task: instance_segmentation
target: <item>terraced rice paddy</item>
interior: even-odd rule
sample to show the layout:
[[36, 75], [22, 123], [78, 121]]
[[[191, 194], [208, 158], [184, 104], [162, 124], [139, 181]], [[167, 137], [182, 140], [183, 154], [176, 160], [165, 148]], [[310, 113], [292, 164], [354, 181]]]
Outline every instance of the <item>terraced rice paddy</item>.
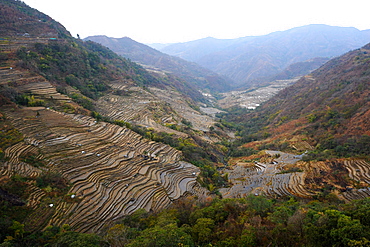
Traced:
[[344, 164], [349, 173], [349, 177], [355, 181], [361, 184], [365, 185], [364, 188], [357, 189], [352, 189], [345, 192], [343, 194], [344, 199], [349, 200], [358, 199], [363, 198], [370, 197], [370, 187], [366, 187], [370, 185], [370, 164], [367, 162], [363, 160], [359, 160], [353, 159], [355, 160], [346, 160]]
[[218, 105], [221, 107], [226, 109], [234, 106], [238, 106], [243, 108], [252, 109], [252, 110], [256, 108], [261, 104], [269, 99], [278, 93], [278, 92], [299, 79], [297, 77], [296, 79], [284, 80], [279, 80], [271, 82], [269, 86], [263, 87], [241, 91], [232, 91], [220, 94], [224, 97], [218, 101]]
[[193, 109], [187, 104], [183, 97], [180, 93], [168, 90], [164, 90], [156, 88], [149, 88], [152, 92], [164, 101], [170, 104], [173, 109], [183, 118], [191, 122], [193, 126], [193, 128], [198, 130], [205, 131], [209, 131], [209, 127], [213, 126], [215, 122], [214, 118], [204, 114], [201, 114], [200, 112]]
[[[197, 167], [182, 161], [182, 156], [180, 152], [166, 145], [148, 140], [126, 128], [103, 122], [98, 122], [87, 116], [63, 113], [42, 107], [33, 107], [17, 108], [13, 106], [4, 106], [1, 110], [11, 122], [14, 127], [24, 135], [24, 140], [4, 150], [6, 160], [0, 167], [0, 176], [9, 177], [15, 174], [30, 178], [36, 178], [43, 174], [52, 173], [59, 174], [70, 183], [67, 194], [61, 197], [49, 197], [47, 191], [29, 183], [27, 205], [35, 211], [29, 218], [31, 222], [44, 222], [43, 226], [68, 224], [75, 230], [83, 232], [97, 232], [112, 222], [141, 208], [151, 211], [157, 211], [170, 205], [173, 201], [189, 194], [202, 198], [208, 196], [208, 192], [195, 181], [200, 171]], [[182, 118], [191, 122], [194, 129], [206, 131], [215, 123], [213, 117], [201, 113], [190, 107], [182, 95], [174, 91], [152, 88], [147, 91], [125, 81], [111, 82], [112, 89], [128, 93], [126, 95], [112, 94], [101, 97], [97, 102], [98, 112], [115, 120], [121, 120], [175, 134], [181, 138], [187, 134], [166, 127], [167, 124], [181, 124]], [[311, 198], [318, 194], [307, 183], [307, 177], [317, 175], [320, 171], [331, 172], [325, 162], [315, 164], [307, 163], [301, 166], [302, 171], [283, 173], [285, 165], [297, 164], [301, 157], [280, 152], [268, 151], [271, 156], [281, 155], [270, 162], [241, 162], [224, 170], [229, 176], [232, 187], [219, 189], [224, 198], [243, 197], [251, 193], [257, 195], [263, 194], [269, 197], [294, 196], [305, 198]], [[0, 69], [0, 85], [11, 86], [21, 93], [33, 95], [37, 99], [55, 101], [56, 106], [70, 102], [70, 98], [57, 92], [55, 87], [41, 76], [37, 76], [25, 71], [16, 70], [9, 66]], [[337, 196], [346, 201], [370, 196], [370, 164], [364, 160], [348, 159], [340, 163], [348, 173], [348, 177], [359, 186], [349, 187]], [[279, 86], [253, 92], [232, 92], [229, 96], [235, 101], [223, 102], [225, 106], [237, 104], [246, 107], [254, 107], [266, 99], [261, 96], [271, 97], [283, 87]], [[21, 46], [27, 46], [36, 42], [50, 42], [46, 40], [31, 40], [23, 39], [1, 44], [2, 51], [14, 51]], [[21, 159], [29, 154], [36, 155], [36, 159], [43, 160], [44, 166], [33, 166]], [[311, 150], [312, 146], [298, 138], [292, 145], [298, 150]]]
[[[239, 162], [235, 165], [224, 169], [223, 173], [228, 173], [229, 180], [233, 185], [229, 188], [223, 188], [220, 191], [225, 198], [243, 197], [249, 194], [261, 195], [262, 194], [271, 197], [291, 196], [303, 198], [311, 198], [320, 192], [311, 189], [312, 185], [306, 183], [307, 176], [314, 176], [323, 171], [328, 172], [333, 172], [325, 162], [317, 163], [304, 163], [300, 167], [302, 171], [283, 173], [285, 165], [292, 165], [297, 163], [301, 157], [296, 155], [275, 151], [265, 151], [271, 156], [279, 154], [279, 158], [274, 159], [270, 162], [266, 163], [260, 162]], [[346, 191], [338, 194], [339, 198], [345, 201], [364, 198], [370, 196], [370, 169], [370, 164], [363, 160], [356, 159], [352, 160], [337, 161], [344, 162], [343, 165], [348, 172], [349, 177], [361, 185], [360, 188], [349, 187]]]
[[277, 162], [271, 163], [263, 163], [257, 162], [252, 165], [246, 166], [238, 165], [231, 169], [224, 170], [229, 174], [229, 180], [233, 182], [233, 187], [222, 189], [220, 191], [225, 198], [238, 198], [246, 196], [249, 194], [262, 195], [266, 195], [270, 197], [291, 196], [296, 196], [304, 198], [309, 198], [315, 194], [305, 189], [304, 178], [305, 178], [305, 174], [301, 172], [289, 173], [285, 173], [281, 174], [281, 166]]
[[[92, 118], [81, 115], [73, 115], [60, 113], [46, 108], [39, 107], [18, 109], [6, 108], [2, 110], [12, 122], [14, 126], [25, 136], [25, 140], [5, 150], [7, 161], [0, 171], [4, 175], [21, 174], [28, 177], [37, 176], [44, 172], [58, 172], [72, 184], [68, 194], [76, 196], [74, 200], [50, 199], [53, 205], [52, 216], [48, 224], [55, 225], [69, 224], [74, 229], [84, 232], [97, 232], [108, 223], [118, 219], [140, 208], [144, 208], [149, 211], [156, 211], [168, 206], [174, 200], [188, 194], [194, 194], [198, 196], [205, 196], [208, 192], [199, 186], [195, 179], [200, 170], [189, 163], [181, 161], [181, 153], [171, 147], [145, 139], [131, 130], [103, 122], [97, 122]], [[19, 160], [20, 155], [31, 152], [35, 153], [35, 148], [48, 165], [44, 167], [37, 168]], [[34, 187], [29, 196], [28, 204], [36, 208], [46, 194]], [[49, 207], [41, 204], [38, 206]]]

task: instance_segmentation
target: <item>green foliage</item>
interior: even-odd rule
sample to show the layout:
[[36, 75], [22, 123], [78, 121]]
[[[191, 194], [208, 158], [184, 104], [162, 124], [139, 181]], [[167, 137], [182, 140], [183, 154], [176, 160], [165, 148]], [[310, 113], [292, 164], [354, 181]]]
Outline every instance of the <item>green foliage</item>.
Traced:
[[317, 115], [315, 114], [310, 114], [307, 116], [306, 117], [309, 123], [313, 123], [317, 118]]
[[36, 167], [41, 167], [45, 166], [45, 163], [43, 159], [42, 159], [37, 155], [31, 154], [29, 154], [25, 156], [21, 156], [20, 159], [24, 162]]
[[13, 225], [9, 227], [9, 229], [14, 231], [14, 238], [23, 238], [23, 234], [25, 233], [24, 226], [24, 224], [21, 224], [21, 223], [17, 221], [13, 221]]
[[10, 122], [3, 116], [1, 117], [0, 118], [0, 161], [4, 159], [5, 157], [4, 150], [8, 147], [17, 143], [23, 140], [23, 136], [18, 130], [14, 128]]
[[16, 102], [19, 104], [31, 107], [40, 106], [44, 106], [45, 104], [45, 100], [35, 99], [34, 95], [18, 95], [16, 99]]
[[302, 160], [306, 161], [315, 160], [324, 160], [332, 158], [343, 157], [348, 158], [350, 157], [369, 158], [370, 150], [370, 136], [366, 135], [359, 136], [353, 136], [345, 140], [329, 136], [321, 141], [321, 143], [317, 146], [315, 150], [311, 151], [303, 156]]
[[94, 118], [98, 121], [103, 121], [116, 124], [123, 127], [122, 123], [123, 121], [121, 122], [117, 121], [119, 122], [114, 121], [112, 122], [110, 118], [102, 115], [99, 113], [95, 111], [92, 111], [91, 114], [92, 117]]
[[6, 63], [8, 59], [8, 54], [3, 52], [0, 52], [0, 66], [3, 67], [7, 65], [7, 63]]
[[67, 192], [68, 190], [68, 184], [66, 180], [61, 176], [61, 174], [54, 172], [48, 172], [44, 173], [40, 176], [36, 178], [36, 185], [40, 188], [44, 189], [45, 191], [49, 193], [52, 191], [55, 193], [59, 194], [63, 194]]
[[[330, 204], [314, 201], [310, 202], [298, 201], [292, 197], [286, 200], [271, 201], [261, 196], [252, 195], [242, 199], [217, 199], [201, 203], [190, 199], [185, 199], [175, 202], [172, 207], [157, 214], [141, 213], [127, 217], [124, 221], [128, 223], [116, 225], [105, 236], [112, 236], [112, 230], [116, 232], [115, 237], [108, 241], [112, 244], [119, 239], [128, 246], [239, 246], [354, 246], [366, 246], [369, 242], [369, 226], [365, 218], [363, 222], [356, 217], [367, 217], [369, 204], [368, 199], [354, 201], [346, 205]], [[138, 220], [146, 223], [139, 226], [134, 223]], [[359, 209], [359, 213], [354, 209]]]
[[21, 48], [17, 53], [18, 58], [22, 59], [22, 66], [44, 75], [48, 80], [62, 84], [66, 83], [79, 89], [84, 95], [95, 99], [100, 94], [98, 93], [108, 90], [107, 81], [113, 77], [105, 73], [102, 65], [104, 62], [98, 54], [87, 50], [82, 46], [73, 46], [68, 44], [68, 42], [53, 42], [48, 44], [36, 43], [34, 47], [31, 51], [27, 51], [25, 48]]
[[280, 204], [282, 205], [277, 205], [275, 204], [273, 208], [273, 212], [269, 214], [268, 219], [272, 222], [276, 224], [280, 224], [287, 225], [288, 223], [289, 218], [293, 216], [293, 214], [298, 211], [297, 210], [299, 206], [299, 202], [294, 199], [295, 198], [291, 198], [287, 201], [285, 201]]
[[41, 232], [30, 233], [24, 230], [27, 223], [19, 220], [8, 220], [1, 214], [0, 221], [1, 233], [2, 241], [6, 241], [9, 246], [25, 246], [26, 243], [32, 246], [236, 246], [349, 246], [368, 246], [370, 237], [369, 208], [369, 198], [353, 201], [346, 204], [331, 204], [326, 202], [312, 201], [299, 201], [293, 198], [276, 200], [270, 200], [261, 196], [250, 195], [242, 199], [218, 199], [202, 201], [190, 198], [177, 201], [169, 208], [157, 213], [149, 213], [142, 209], [123, 219], [104, 233], [104, 241], [98, 235], [71, 232], [68, 225], [61, 227], [50, 226]]
[[256, 230], [251, 227], [243, 230], [241, 237], [240, 235], [240, 240], [235, 244], [229, 245], [232, 246], [238, 246], [243, 247], [256, 246]]
[[344, 205], [344, 210], [345, 214], [350, 216], [354, 219], [360, 220], [361, 224], [362, 224], [368, 227], [370, 227], [370, 198], [364, 198], [366, 199], [359, 200], [355, 200], [348, 204]]
[[20, 239], [23, 237], [24, 231], [24, 220], [30, 213], [31, 209], [26, 206], [26, 198], [28, 197], [27, 188], [27, 179], [18, 175], [13, 177], [9, 180], [3, 180], [0, 184], [0, 243], [9, 236], [13, 239], [15, 238]]
[[132, 124], [124, 121], [122, 120], [114, 120], [113, 123], [122, 127], [130, 128], [130, 129], [132, 128]]
[[191, 236], [182, 229], [177, 226], [176, 223], [174, 223], [163, 226], [155, 226], [144, 230], [140, 233], [138, 237], [133, 240], [125, 246], [132, 247], [137, 247], [150, 246], [157, 247], [188, 246], [194, 246]]
[[73, 94], [69, 95], [75, 102], [87, 109], [92, 111], [95, 110], [95, 107], [92, 101], [85, 96], [75, 93], [71, 93]]
[[123, 223], [128, 226], [132, 228], [135, 228], [141, 230], [145, 229], [148, 225], [147, 217], [149, 216], [145, 209], [139, 209], [129, 216], [124, 218]]
[[109, 246], [108, 243], [103, 241], [98, 235], [94, 234], [89, 234], [81, 233], [70, 231], [69, 225], [64, 225], [61, 227], [51, 226], [47, 227], [44, 231], [40, 232], [37, 231], [32, 233], [25, 231], [25, 225], [17, 221], [13, 221], [12, 225], [9, 226], [10, 234], [5, 238], [3, 243], [0, 246], [66, 246], [83, 247], [87, 246], [91, 247], [96, 246]]
[[29, 178], [21, 176], [17, 174], [15, 174], [10, 178], [12, 179], [4, 184], [0, 187], [9, 193], [18, 197], [26, 199], [26, 196], [28, 195], [25, 194], [27, 186], [26, 181], [27, 183], [28, 179]]
[[310, 221], [306, 226], [305, 231], [307, 235], [308, 241], [314, 246], [349, 246], [350, 241], [361, 241], [364, 239], [368, 240], [370, 236], [368, 230], [365, 226], [361, 224], [359, 220], [353, 219], [342, 212], [334, 209], [330, 209], [323, 212], [318, 212], [310, 211], [308, 214]]
[[60, 234], [60, 235], [55, 243], [55, 246], [60, 246], [79, 247], [97, 247], [101, 246], [102, 243], [100, 237], [94, 234], [89, 234], [73, 232], [67, 232]]
[[134, 230], [123, 224], [116, 224], [108, 230], [104, 238], [105, 240], [113, 246], [124, 246], [128, 244], [130, 240], [130, 239], [134, 238], [138, 234], [133, 235]]
[[203, 245], [211, 242], [211, 238], [212, 239], [214, 234], [213, 230], [215, 226], [215, 223], [213, 219], [207, 218], [198, 218], [192, 228], [192, 232], [193, 238], [194, 238], [196, 243]]
[[266, 217], [268, 213], [272, 210], [273, 202], [262, 196], [249, 195], [246, 199], [247, 204], [251, 210], [254, 214], [261, 215], [262, 217]]
[[185, 119], [182, 119], [181, 123], [182, 123], [187, 126], [190, 127], [192, 127], [192, 123], [189, 121]]
[[288, 142], [281, 142], [276, 141], [269, 143], [265, 143], [261, 144], [258, 148], [260, 150], [264, 150], [268, 149], [272, 150], [287, 151], [292, 151]]
[[[230, 122], [226, 121], [226, 120], [221, 118], [219, 121], [220, 122], [215, 123], [215, 126], [221, 129], [222, 130], [228, 129], [231, 130], [237, 130], [238, 128], [237, 124]], [[226, 116], [224, 113], [223, 115], [219, 115], [222, 116]]]

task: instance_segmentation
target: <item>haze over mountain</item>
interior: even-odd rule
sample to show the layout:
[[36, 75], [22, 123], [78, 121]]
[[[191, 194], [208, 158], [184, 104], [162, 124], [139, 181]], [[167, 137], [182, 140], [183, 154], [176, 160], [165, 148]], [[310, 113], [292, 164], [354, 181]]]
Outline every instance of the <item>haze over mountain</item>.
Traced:
[[90, 40], [101, 44], [109, 48], [113, 51], [122, 56], [131, 60], [150, 67], [162, 70], [162, 71], [171, 73], [182, 78], [188, 82], [189, 86], [196, 86], [201, 89], [209, 89], [213, 91], [224, 91], [230, 89], [230, 83], [227, 78], [223, 77], [208, 69], [206, 69], [193, 62], [190, 62], [183, 59], [165, 54], [148, 46], [135, 41], [127, 37], [119, 38], [112, 38], [105, 36], [91, 36], [84, 39], [86, 40]]
[[221, 50], [232, 45], [235, 45], [242, 42], [246, 40], [252, 39], [255, 37], [249, 37], [233, 39], [218, 39], [211, 37], [201, 39], [187, 42], [180, 43], [162, 44], [147, 44], [150, 46], [158, 50], [171, 55], [175, 56], [180, 57], [186, 60], [195, 62], [207, 55]]
[[286, 31], [276, 32], [263, 36], [247, 37], [231, 40], [220, 40], [209, 38], [184, 43], [172, 44], [161, 49], [160, 51], [173, 55], [195, 62], [220, 74], [229, 77], [234, 80], [237, 86], [251, 85], [281, 72], [291, 64], [318, 57], [333, 57], [338, 56], [350, 50], [355, 49], [364, 45], [370, 41], [370, 30], [360, 31], [354, 28], [339, 27], [315, 24], [294, 28]]
[[329, 60], [329, 58], [318, 57], [316, 58], [311, 59], [301, 62], [299, 62], [291, 64], [289, 66], [279, 73], [269, 78], [269, 80], [273, 81], [276, 80], [282, 80], [291, 79], [306, 75], [318, 68]]

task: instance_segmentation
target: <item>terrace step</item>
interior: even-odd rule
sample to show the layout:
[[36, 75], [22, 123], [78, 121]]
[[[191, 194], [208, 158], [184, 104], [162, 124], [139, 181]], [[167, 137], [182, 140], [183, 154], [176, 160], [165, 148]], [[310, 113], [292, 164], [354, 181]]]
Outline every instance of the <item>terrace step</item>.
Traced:
[[[166, 207], [181, 196], [191, 194], [205, 196], [208, 192], [197, 184], [194, 174], [199, 174], [199, 169], [192, 165], [180, 160], [182, 156], [180, 152], [166, 145], [145, 139], [129, 129], [103, 122], [97, 122], [92, 118], [80, 115], [59, 113], [45, 108], [25, 108], [14, 111], [6, 108], [4, 111], [17, 128], [26, 136], [25, 141], [10, 147], [7, 153], [10, 159], [7, 170], [15, 172], [22, 172], [18, 156], [25, 152], [34, 149], [40, 150], [45, 161], [49, 165], [45, 169], [59, 173], [73, 185], [68, 193], [76, 195], [76, 200], [55, 202], [54, 210], [49, 225], [56, 225], [69, 224], [75, 230], [83, 232], [94, 232], [98, 231], [110, 222], [132, 213], [138, 209], [143, 208], [149, 211], [156, 211]], [[37, 206], [38, 200], [43, 194], [35, 191], [30, 194], [30, 206]], [[35, 169], [40, 174], [43, 170]], [[39, 117], [35, 117], [37, 111]]]
[[29, 188], [29, 193], [30, 193], [27, 200], [27, 206], [33, 209], [36, 209], [38, 205], [39, 205], [41, 200], [46, 194], [45, 192], [36, 186], [32, 185], [30, 185]]

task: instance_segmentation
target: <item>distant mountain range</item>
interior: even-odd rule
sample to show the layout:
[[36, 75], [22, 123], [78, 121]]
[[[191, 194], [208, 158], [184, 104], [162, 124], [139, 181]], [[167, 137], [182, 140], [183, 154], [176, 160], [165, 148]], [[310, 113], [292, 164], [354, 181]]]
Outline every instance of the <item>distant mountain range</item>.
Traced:
[[225, 91], [230, 89], [230, 83], [228, 79], [208, 69], [204, 68], [193, 62], [190, 62], [183, 59], [165, 54], [148, 46], [133, 40], [127, 37], [119, 38], [112, 38], [105, 36], [91, 36], [84, 39], [87, 40], [91, 40], [107, 47], [118, 54], [133, 61], [152, 68], [160, 70], [164, 72], [171, 73], [183, 79], [189, 83], [189, 86], [196, 86], [201, 89], [208, 89], [212, 91]]
[[[202, 66], [234, 80], [236, 86], [248, 86], [256, 84], [262, 81], [268, 81], [272, 77], [280, 73], [289, 66], [295, 63], [300, 62], [319, 57], [331, 58], [360, 47], [364, 45], [370, 41], [370, 30], [361, 31], [355, 28], [348, 27], [339, 27], [316, 24], [294, 28], [286, 31], [275, 32], [267, 35], [224, 40], [224, 39], [207, 38], [189, 42], [172, 44], [159, 48], [162, 52], [182, 58], [197, 63]], [[157, 43], [156, 47], [160, 47]]]

